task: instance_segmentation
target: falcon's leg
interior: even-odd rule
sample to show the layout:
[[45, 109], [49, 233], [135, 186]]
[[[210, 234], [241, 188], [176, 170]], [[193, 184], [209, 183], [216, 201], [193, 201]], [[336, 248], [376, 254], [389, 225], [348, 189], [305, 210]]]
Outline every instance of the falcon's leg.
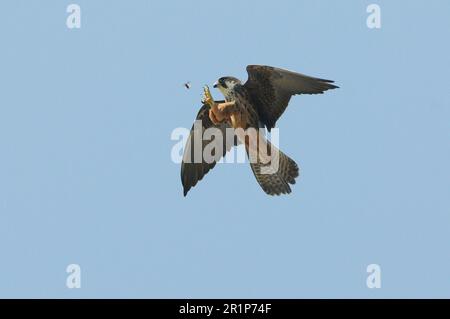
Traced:
[[214, 125], [218, 125], [224, 121], [224, 119], [220, 120], [218, 119], [213, 111], [212, 107], [209, 111], [209, 117], [211, 121], [212, 121]]
[[227, 116], [221, 112], [219, 108], [222, 104], [214, 103], [210, 110], [210, 117], [213, 122], [214, 122], [214, 119], [211, 117], [214, 116], [215, 120], [217, 120], [219, 123], [224, 121], [225, 119], [226, 121]]
[[231, 101], [233, 102], [227, 102], [218, 104], [217, 106], [218, 112], [221, 116], [225, 117], [229, 117], [230, 116], [237, 111], [237, 109], [235, 101]]
[[237, 111], [236, 106], [235, 108], [235, 103], [234, 101], [232, 102], [219, 103], [214, 103], [210, 110], [209, 116], [212, 122], [216, 125], [222, 122], [227, 119], [229, 119], [232, 114]]

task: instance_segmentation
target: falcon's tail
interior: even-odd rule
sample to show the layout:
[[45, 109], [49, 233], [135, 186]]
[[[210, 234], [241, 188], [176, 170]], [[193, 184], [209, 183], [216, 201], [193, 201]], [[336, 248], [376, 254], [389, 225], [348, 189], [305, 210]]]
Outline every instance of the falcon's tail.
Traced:
[[278, 195], [291, 193], [291, 189], [289, 184], [295, 184], [295, 180], [299, 175], [299, 169], [295, 161], [290, 158], [274, 146], [268, 141], [264, 141], [266, 142], [271, 155], [271, 160], [268, 164], [264, 164], [259, 161], [252, 161], [249, 154], [249, 148], [246, 144], [247, 154], [249, 155], [251, 167], [257, 181], [265, 192], [270, 195]]

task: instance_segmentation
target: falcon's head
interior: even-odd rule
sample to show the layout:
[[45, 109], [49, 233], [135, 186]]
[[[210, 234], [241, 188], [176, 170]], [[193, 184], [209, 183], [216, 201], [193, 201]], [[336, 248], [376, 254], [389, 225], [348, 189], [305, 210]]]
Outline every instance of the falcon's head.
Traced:
[[213, 88], [217, 88], [221, 91], [224, 96], [228, 96], [233, 90], [236, 85], [240, 85], [241, 81], [239, 79], [232, 77], [228, 76], [226, 77], [221, 77], [216, 83], [215, 82]]

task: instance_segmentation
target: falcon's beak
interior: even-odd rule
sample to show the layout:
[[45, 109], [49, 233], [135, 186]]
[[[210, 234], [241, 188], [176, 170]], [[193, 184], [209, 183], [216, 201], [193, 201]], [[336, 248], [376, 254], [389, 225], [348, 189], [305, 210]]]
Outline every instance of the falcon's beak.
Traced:
[[213, 84], [213, 88], [218, 88], [218, 82], [216, 82]]

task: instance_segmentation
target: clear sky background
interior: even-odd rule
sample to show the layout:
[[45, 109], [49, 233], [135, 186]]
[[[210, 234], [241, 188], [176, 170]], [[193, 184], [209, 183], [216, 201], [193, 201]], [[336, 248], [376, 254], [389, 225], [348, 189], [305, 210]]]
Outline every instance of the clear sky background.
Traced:
[[[246, 297], [289, 298], [312, 297], [450, 297], [450, 2], [446, 0], [422, 1], [99, 1], [73, 0], [82, 7], [81, 30], [66, 28], [66, 8], [72, 1], [6, 1], [0, 4], [0, 297], [172, 297], [185, 298]], [[279, 122], [282, 150], [299, 163], [302, 173], [290, 196], [270, 197], [261, 191], [247, 164], [219, 165], [184, 199], [180, 179], [180, 167], [170, 160], [172, 129], [191, 126], [199, 105], [202, 85], [228, 74], [245, 80], [247, 64], [267, 64], [335, 80], [341, 88], [322, 95], [295, 97]], [[66, 266], [73, 263], [81, 265], [82, 289], [66, 288]], [[366, 266], [373, 263], [381, 266], [382, 289], [366, 288]], [[366, 8], [371, 2], [381, 5], [382, 29], [368, 29]], [[185, 81], [192, 81], [191, 91], [182, 87]]]

